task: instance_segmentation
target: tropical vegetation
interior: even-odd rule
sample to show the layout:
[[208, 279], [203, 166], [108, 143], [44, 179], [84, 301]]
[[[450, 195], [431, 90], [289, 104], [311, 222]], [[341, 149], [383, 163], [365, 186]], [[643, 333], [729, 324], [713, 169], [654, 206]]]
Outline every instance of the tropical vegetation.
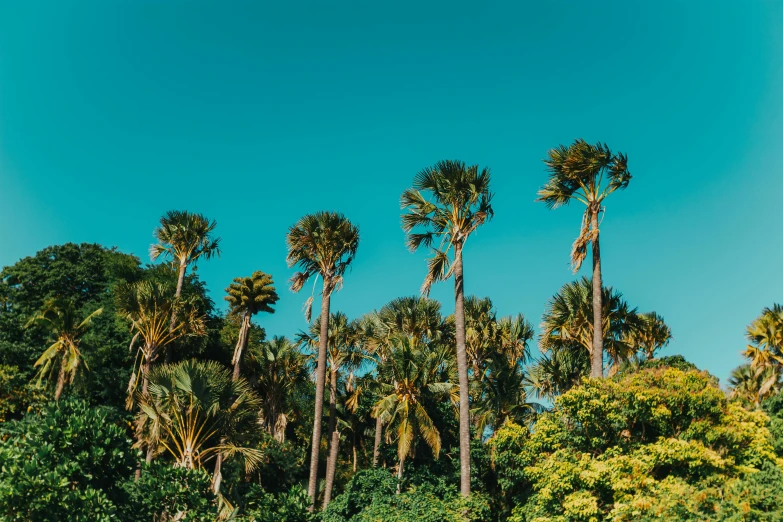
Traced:
[[[297, 332], [268, 332], [269, 317], [287, 297], [278, 293], [273, 275], [258, 268], [228, 281], [218, 307], [195, 266], [220, 254], [219, 224], [198, 213], [171, 210], [160, 219], [148, 261], [101, 245], [70, 243], [48, 247], [1, 270], [0, 282], [0, 520], [195, 521], [506, 521], [523, 522], [692, 520], [783, 521], [783, 307], [769, 302], [746, 328], [745, 362], [733, 371], [724, 388], [715, 377], [668, 351], [675, 333], [657, 309], [640, 310], [602, 272], [599, 237], [607, 196], [629, 185], [628, 158], [604, 145], [579, 141], [548, 151], [539, 199], [552, 209], [576, 200], [585, 205], [580, 232], [571, 255], [577, 272], [591, 249], [592, 272], [553, 288], [540, 321], [520, 312], [502, 316], [491, 299], [464, 283], [466, 244], [494, 218], [490, 169], [457, 161], [442, 161], [421, 170], [401, 197], [401, 219], [408, 249], [430, 254], [418, 294], [400, 296], [350, 317], [336, 297], [361, 251], [359, 227], [338, 211], [315, 212], [299, 218], [286, 233], [289, 287], [295, 293], [307, 289], [301, 326]], [[452, 278], [454, 306], [430, 298], [431, 287]]]

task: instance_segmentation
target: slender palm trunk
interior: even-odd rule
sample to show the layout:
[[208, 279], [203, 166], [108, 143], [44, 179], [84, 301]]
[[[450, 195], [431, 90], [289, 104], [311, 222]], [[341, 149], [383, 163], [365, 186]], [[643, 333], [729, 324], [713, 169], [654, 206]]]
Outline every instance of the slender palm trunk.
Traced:
[[355, 474], [357, 470], [357, 446], [356, 435], [356, 431], [354, 428], [352, 435], [352, 445], [353, 467], [353, 473]]
[[327, 461], [327, 474], [325, 492], [323, 504], [323, 508], [325, 510], [331, 500], [331, 497], [333, 486], [339, 447], [340, 433], [338, 430], [334, 430], [331, 435], [329, 455]]
[[377, 467], [380, 453], [380, 447], [382, 439], [383, 422], [380, 413], [376, 419], [375, 435], [373, 453], [373, 467]]
[[250, 314], [246, 311], [242, 318], [239, 335], [233, 359], [234, 366], [232, 380], [237, 381], [240, 375], [240, 363], [248, 345], [250, 324]]
[[461, 245], [457, 245], [455, 249], [454, 273], [455, 287], [455, 311], [456, 349], [459, 384], [459, 399], [460, 409], [459, 413], [460, 435], [460, 491], [463, 496], [470, 496], [470, 429], [469, 404], [468, 367], [466, 349], [464, 302], [463, 262]]
[[404, 462], [404, 457], [400, 459], [400, 460], [398, 468], [397, 479], [398, 479], [397, 484], [396, 494], [400, 495], [401, 491], [401, 486], [403, 474]]
[[[243, 353], [247, 346], [250, 323], [250, 315], [246, 312], [243, 316], [240, 328], [239, 336], [234, 356], [234, 367], [232, 377], [232, 382], [236, 382], [240, 376], [240, 363]], [[215, 495], [219, 493], [222, 480], [222, 464], [223, 456], [219, 451], [215, 460], [215, 467], [212, 480], [212, 488]], [[221, 439], [220, 444], [225, 444], [225, 439]]]
[[323, 405], [326, 365], [326, 356], [331, 285], [330, 280], [324, 278], [321, 308], [321, 326], [319, 340], [319, 347], [316, 374], [316, 392], [310, 467], [308, 493], [311, 502], [310, 511], [314, 510], [315, 505], [320, 445], [322, 426]]
[[[179, 298], [181, 296], [187, 264], [183, 263], [180, 263], [178, 274], [178, 279], [175, 291], [175, 298]], [[176, 307], [172, 312], [169, 329], [171, 331], [175, 328], [177, 317]], [[169, 345], [165, 350], [165, 362], [170, 363], [172, 359], [172, 350], [173, 346]]]
[[[151, 362], [150, 355], [154, 352], [154, 348], [149, 350], [149, 346], [144, 357], [144, 362], [142, 366], [142, 383], [141, 392], [144, 397], [148, 396], [149, 392], [149, 376], [152, 364]], [[154, 451], [151, 445], [148, 444], [145, 457], [145, 462], [149, 465], [153, 459], [154, 455]], [[141, 475], [141, 464], [136, 470], [135, 480], [139, 479]], [[140, 439], [142, 433], [137, 433], [137, 437]]]
[[63, 391], [66, 378], [66, 359], [64, 355], [63, 356], [59, 370], [57, 383], [54, 397], [55, 401], [59, 401]]
[[592, 242], [593, 264], [592, 290], [593, 292], [593, 334], [591, 364], [591, 377], [603, 377], [603, 331], [602, 308], [602, 282], [598, 225], [598, 210], [591, 213], [591, 225], [595, 234]]
[[325, 492], [323, 504], [323, 509], [325, 509], [330, 501], [332, 492], [336, 467], [337, 450], [339, 445], [339, 433], [336, 429], [336, 402], [338, 374], [336, 368], [332, 368], [330, 372], [330, 380], [329, 429], [329, 453], [327, 457], [327, 462]]

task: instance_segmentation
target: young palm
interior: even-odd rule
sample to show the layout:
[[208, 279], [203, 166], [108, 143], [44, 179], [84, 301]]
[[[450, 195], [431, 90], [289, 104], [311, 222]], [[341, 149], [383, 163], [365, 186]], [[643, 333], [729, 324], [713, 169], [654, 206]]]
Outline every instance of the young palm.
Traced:
[[527, 385], [536, 397], [546, 399], [553, 403], [556, 397], [576, 386], [580, 383], [582, 378], [590, 373], [590, 355], [583, 347], [577, 344], [567, 345], [563, 343], [553, 347], [531, 366], [528, 373]]
[[230, 313], [240, 318], [240, 327], [238, 339], [232, 360], [233, 368], [233, 379], [238, 380], [240, 372], [240, 365], [247, 348], [252, 317], [260, 312], [274, 313], [273, 305], [280, 299], [273, 284], [272, 276], [260, 271], [256, 271], [249, 277], [235, 278], [233, 283], [225, 290], [228, 294], [224, 299], [229, 302]]
[[[205, 330], [204, 318], [198, 315], [196, 309], [175, 296], [172, 286], [148, 281], [140, 281], [122, 285], [116, 289], [117, 313], [131, 323], [131, 330], [134, 334], [129, 347], [132, 352], [140, 338], [137, 355], [138, 367], [134, 366], [128, 387], [128, 396], [125, 407], [132, 409], [136, 396], [147, 397], [149, 392], [149, 377], [152, 369], [165, 347], [177, 339], [187, 335], [202, 335]], [[146, 462], [151, 462], [156, 449], [155, 445], [147, 445]], [[172, 326], [171, 319], [178, 310], [184, 318]], [[142, 381], [141, 394], [136, 393], [139, 374]], [[137, 439], [141, 441], [141, 434], [137, 432]]]
[[591, 377], [603, 377], [603, 340], [600, 334], [602, 321], [602, 278], [599, 239], [599, 214], [604, 211], [603, 202], [608, 195], [617, 190], [626, 188], [631, 178], [627, 165], [627, 157], [621, 153], [613, 154], [605, 144], [592, 145], [579, 138], [570, 146], [560, 146], [549, 151], [548, 158], [544, 160], [549, 172], [549, 181], [539, 190], [537, 201], [541, 201], [551, 208], [567, 205], [574, 199], [586, 205], [579, 236], [573, 244], [571, 255], [572, 266], [575, 273], [579, 270], [586, 255], [588, 245], [592, 245], [593, 265], [593, 285], [592, 294], [594, 315], [592, 319], [594, 335], [592, 340]]
[[761, 387], [760, 393], [765, 396], [775, 384], [777, 378], [783, 371], [783, 306], [775, 303], [772, 308], [765, 308], [760, 316], [747, 327], [746, 336], [750, 342], [743, 353], [751, 362], [751, 367], [759, 374], [767, 374], [768, 377]]
[[391, 427], [396, 426], [396, 434], [399, 463], [398, 470], [398, 479], [402, 478], [405, 460], [414, 454], [414, 444], [417, 436], [424, 440], [437, 459], [441, 445], [440, 434], [427, 409], [427, 405], [446, 396], [455, 404], [458, 400], [453, 382], [439, 381], [441, 370], [447, 363], [445, 350], [438, 350], [422, 344], [410, 337], [402, 336], [394, 338], [392, 350], [381, 371], [386, 377], [381, 385], [384, 391], [384, 395], [373, 408], [373, 417], [385, 417], [385, 424]]
[[[396, 298], [378, 310], [370, 313], [361, 320], [359, 341], [368, 353], [373, 355], [378, 366], [382, 366], [393, 348], [393, 341], [401, 335], [415, 339], [423, 345], [435, 341], [445, 342], [453, 336], [450, 330], [454, 323], [445, 323], [441, 313], [441, 306], [438, 301], [420, 296]], [[377, 416], [376, 421], [373, 454], [373, 467], [377, 466], [379, 458], [383, 427], [383, 416]]]
[[[219, 243], [221, 238], [213, 238], [212, 234], [217, 226], [216, 221], [211, 221], [203, 215], [186, 211], [168, 211], [160, 220], [160, 225], [153, 231], [158, 243], [150, 246], [150, 256], [153, 262], [161, 257], [170, 259], [172, 266], [179, 272], [174, 296], [178, 298], [181, 296], [185, 276], [188, 266], [196, 264], [199, 259], [207, 260], [220, 254]], [[172, 328], [177, 324], [177, 310], [173, 310], [170, 324]], [[168, 363], [171, 354], [166, 352], [166, 359]]]
[[[86, 332], [94, 318], [102, 313], [102, 308], [97, 309], [82, 320], [78, 317], [73, 303], [62, 299], [50, 299], [45, 303], [43, 308], [31, 318], [27, 325], [39, 324], [45, 327], [54, 337], [54, 342], [44, 352], [33, 365], [40, 368], [38, 374], [39, 384], [43, 379], [56, 382], [54, 398], [58, 402], [67, 381], [72, 384], [83, 359], [82, 355], [78, 347], [82, 337]], [[57, 374], [56, 380], [53, 376]]]
[[293, 342], [284, 337], [277, 336], [270, 340], [250, 348], [248, 369], [250, 380], [258, 390], [262, 400], [262, 410], [263, 424], [268, 433], [281, 443], [285, 441], [286, 428], [296, 409], [294, 398], [304, 384], [309, 383], [306, 357]]
[[[740, 401], [744, 405], [759, 408], [762, 400], [771, 395], [780, 391], [783, 385], [780, 369], [773, 367], [768, 367], [760, 372], [753, 368], [751, 364], [743, 364], [733, 370], [728, 380], [729, 388], [729, 397]], [[773, 383], [767, 386], [768, 381]]]
[[[299, 292], [310, 278], [319, 276], [323, 279], [321, 308], [318, 357], [316, 369], [316, 392], [308, 492], [311, 502], [311, 511], [315, 506], [320, 441], [322, 428], [323, 402], [325, 382], [327, 343], [331, 293], [342, 287], [344, 274], [354, 258], [359, 244], [359, 229], [340, 213], [330, 212], [317, 212], [303, 217], [289, 229], [286, 240], [288, 249], [287, 262], [290, 267], [297, 266], [301, 269], [290, 280], [292, 292]], [[313, 299], [312, 295], [307, 301], [305, 307], [305, 316], [309, 323]]]
[[629, 334], [626, 341], [635, 351], [643, 353], [647, 360], [653, 360], [656, 353], [667, 345], [672, 340], [671, 330], [669, 326], [665, 323], [663, 317], [654, 312], [639, 314], [640, 323], [637, 328], [634, 328]]
[[[593, 283], [587, 277], [565, 285], [548, 303], [541, 324], [542, 331], [539, 343], [542, 352], [559, 351], [567, 349], [583, 349], [590, 354], [592, 363], [595, 357], [593, 310], [594, 301], [591, 297]], [[601, 315], [603, 319], [602, 328], [598, 333], [612, 364], [612, 368], [616, 370], [622, 362], [627, 361], [634, 353], [633, 347], [628, 344], [629, 335], [640, 326], [641, 322], [635, 308], [631, 310], [620, 294], [609, 287], [604, 287], [601, 302], [604, 310]]]
[[143, 438], [137, 442], [137, 446], [161, 446], [174, 458], [176, 466], [200, 470], [206, 463], [219, 455], [225, 459], [236, 454], [244, 458], [247, 471], [251, 471], [260, 463], [263, 456], [260, 451], [241, 446], [242, 433], [251, 430], [257, 419], [257, 412], [262, 402], [244, 379], [234, 380], [228, 370], [217, 362], [191, 360], [157, 367], [150, 374], [149, 393], [138, 397], [141, 407], [136, 419], [137, 433], [143, 434]]
[[[428, 262], [428, 272], [421, 289], [423, 295], [427, 296], [433, 283], [454, 276], [455, 290], [455, 327], [456, 347], [460, 393], [460, 439], [461, 495], [470, 495], [470, 432], [468, 374], [465, 335], [463, 252], [466, 241], [473, 232], [493, 216], [490, 187], [490, 171], [456, 161], [443, 161], [418, 173], [414, 179], [413, 188], [405, 191], [401, 198], [401, 207], [410, 211], [402, 216], [402, 228], [407, 234], [407, 245], [413, 252], [422, 247], [429, 248], [433, 255]], [[426, 193], [432, 199], [427, 199], [422, 192]]]

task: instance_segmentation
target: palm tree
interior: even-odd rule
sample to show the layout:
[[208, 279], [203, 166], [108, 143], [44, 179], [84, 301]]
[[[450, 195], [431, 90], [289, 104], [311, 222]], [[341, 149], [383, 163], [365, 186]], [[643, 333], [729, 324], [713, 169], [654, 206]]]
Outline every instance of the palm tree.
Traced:
[[[591, 297], [593, 282], [584, 277], [577, 281], [565, 284], [556, 295], [550, 299], [542, 320], [539, 344], [542, 352], [582, 349], [589, 353], [592, 363], [595, 358], [593, 301]], [[620, 294], [609, 287], [604, 287], [601, 300], [603, 311], [601, 315], [603, 319], [602, 328], [599, 333], [614, 370], [633, 355], [634, 349], [627, 341], [632, 332], [639, 327], [641, 322], [635, 308], [631, 310]]]
[[[327, 363], [330, 375], [329, 386], [330, 395], [329, 402], [329, 425], [328, 429], [329, 451], [327, 458], [327, 470], [323, 504], [323, 510], [327, 507], [331, 499], [341, 432], [337, 431], [337, 406], [338, 384], [341, 369], [347, 369], [352, 372], [361, 366], [364, 361], [364, 355], [357, 345], [357, 323], [349, 321], [346, 315], [340, 311], [330, 315], [328, 324], [327, 345]], [[320, 318], [316, 318], [311, 324], [308, 332], [301, 332], [297, 337], [298, 344], [317, 351], [320, 344]]]
[[528, 385], [537, 397], [553, 401], [556, 397], [569, 390], [580, 383], [582, 378], [590, 373], [590, 356], [588, 351], [584, 350], [581, 346], [575, 344], [571, 346], [565, 345], [554, 346], [531, 366], [528, 373]]
[[[139, 339], [138, 356], [140, 360], [139, 369], [142, 379], [142, 394], [146, 395], [148, 387], [148, 377], [152, 366], [157, 360], [165, 347], [180, 337], [187, 335], [202, 335], [205, 331], [204, 317], [197, 314], [197, 309], [181, 298], [177, 298], [173, 289], [170, 285], [145, 281], [122, 284], [116, 291], [117, 309], [119, 314], [131, 323], [131, 331], [135, 333], [128, 348], [132, 351]], [[137, 372], [133, 371], [129, 385], [129, 398], [132, 404], [132, 395], [137, 383]], [[185, 314], [185, 319], [172, 326], [171, 319], [178, 312]]]
[[[728, 381], [729, 385], [729, 397], [738, 400], [745, 405], [751, 405], [756, 408], [760, 407], [762, 400], [771, 395], [780, 391], [783, 386], [782, 376], [780, 370], [774, 367], [768, 367], [760, 372], [753, 368], [751, 364], [743, 364], [732, 370], [731, 374]], [[768, 381], [773, 383], [767, 387]]]
[[520, 421], [531, 420], [542, 407], [528, 401], [526, 390], [527, 376], [523, 366], [530, 358], [528, 345], [533, 336], [533, 326], [520, 315], [498, 319], [493, 304], [489, 298], [480, 299], [470, 295], [465, 301], [467, 353], [473, 374], [471, 391], [473, 420], [476, 427], [476, 437], [481, 438], [487, 428], [495, 429], [509, 419]]
[[[150, 246], [150, 256], [152, 261], [156, 261], [159, 257], [170, 258], [172, 265], [178, 272], [178, 276], [175, 295], [178, 299], [181, 295], [186, 271], [189, 265], [195, 265], [200, 258], [207, 260], [220, 254], [219, 244], [220, 238], [211, 237], [217, 224], [214, 220], [210, 220], [201, 214], [173, 210], [167, 212], [161, 217], [159, 226], [154, 230], [154, 236], [159, 243]], [[177, 320], [177, 310], [172, 310], [171, 329], [175, 327]], [[171, 354], [166, 353], [167, 362]]]
[[[138, 371], [135, 365], [129, 382], [126, 406], [130, 409], [134, 404], [139, 373], [142, 380], [141, 397], [147, 397], [149, 392], [149, 378], [153, 365], [158, 359], [165, 347], [177, 339], [186, 335], [202, 335], [205, 331], [205, 324], [203, 316], [198, 315], [196, 309], [181, 298], [176, 298], [173, 288], [169, 285], [144, 281], [127, 283], [118, 287], [116, 291], [117, 313], [131, 323], [131, 331], [135, 333], [128, 348], [132, 351], [140, 338], [137, 355], [138, 362]], [[148, 444], [146, 458], [148, 464], [152, 460], [156, 447]], [[178, 310], [183, 315], [183, 319], [173, 326], [171, 322]], [[136, 437], [141, 440], [140, 433]]]
[[149, 393], [137, 396], [141, 407], [136, 419], [137, 432], [145, 435], [136, 446], [161, 446], [174, 458], [176, 466], [199, 470], [209, 461], [220, 454], [224, 459], [238, 454], [245, 459], [246, 470], [251, 471], [260, 463], [263, 455], [260, 451], [242, 446], [242, 433], [253, 428], [261, 401], [244, 379], [234, 380], [229, 370], [214, 361], [189, 360], [174, 364], [158, 366], [150, 374]]
[[[470, 494], [470, 432], [468, 374], [465, 333], [463, 250], [468, 237], [480, 226], [493, 216], [490, 187], [490, 170], [485, 168], [479, 171], [478, 166], [468, 166], [458, 161], [443, 161], [423, 170], [414, 177], [413, 187], [402, 194], [401, 207], [410, 211], [402, 216], [402, 227], [407, 235], [407, 245], [412, 252], [422, 247], [429, 248], [433, 255], [428, 262], [428, 272], [421, 289], [423, 295], [427, 296], [433, 283], [454, 276], [455, 290], [455, 326], [456, 348], [460, 394], [460, 441], [461, 493], [466, 496]], [[431, 200], [426, 199], [422, 191], [429, 194]], [[453, 263], [449, 256], [453, 249]]]
[[746, 336], [750, 343], [742, 354], [750, 360], [752, 368], [759, 374], [769, 375], [760, 390], [760, 395], [766, 395], [775, 383], [783, 368], [783, 306], [775, 303], [772, 308], [765, 308], [760, 316], [749, 325], [746, 332]]
[[549, 180], [539, 191], [537, 201], [542, 201], [551, 209], [568, 204], [575, 199], [586, 206], [579, 235], [573, 245], [571, 257], [574, 274], [578, 271], [585, 257], [588, 245], [592, 243], [593, 263], [593, 326], [594, 336], [592, 340], [591, 377], [603, 377], [603, 340], [600, 334], [602, 320], [602, 278], [599, 239], [599, 214], [605, 210], [603, 203], [606, 197], [616, 190], [626, 188], [632, 176], [627, 168], [627, 156], [621, 153], [613, 154], [605, 144], [591, 145], [579, 138], [570, 146], [560, 146], [548, 152], [548, 158], [544, 160], [549, 172]]
[[83, 359], [82, 355], [78, 347], [83, 336], [94, 318], [102, 313], [102, 308], [97, 309], [81, 321], [77, 315], [73, 302], [60, 299], [51, 299], [46, 301], [42, 309], [31, 318], [27, 324], [28, 328], [34, 324], [41, 324], [52, 334], [54, 341], [44, 352], [33, 365], [40, 368], [38, 374], [39, 384], [44, 378], [53, 382], [55, 372], [57, 373], [54, 400], [58, 401], [62, 394], [66, 381], [72, 384]]
[[672, 338], [670, 327], [665, 323], [663, 317], [654, 312], [638, 314], [640, 321], [638, 327], [633, 329], [627, 337], [626, 341], [635, 351], [642, 352], [648, 361], [654, 359], [656, 353], [670, 342]]
[[[340, 213], [330, 212], [317, 212], [303, 217], [289, 229], [287, 236], [288, 255], [287, 260], [289, 267], [297, 266], [301, 269], [290, 280], [292, 292], [299, 292], [310, 278], [320, 276], [323, 280], [321, 308], [318, 357], [316, 369], [316, 389], [314, 419], [308, 492], [311, 502], [311, 511], [314, 507], [316, 492], [325, 382], [326, 359], [331, 293], [342, 287], [344, 274], [354, 258], [359, 244], [359, 229]], [[305, 307], [306, 320], [310, 322], [313, 295], [307, 301]]]
[[274, 313], [273, 305], [278, 301], [279, 297], [273, 284], [272, 276], [260, 271], [255, 271], [250, 277], [236, 278], [225, 291], [229, 294], [224, 299], [229, 302], [230, 314], [241, 317], [239, 335], [232, 360], [233, 368], [233, 379], [238, 380], [240, 372], [240, 363], [247, 348], [252, 317], [260, 312]]
[[[420, 437], [432, 449], [434, 456], [438, 457], [441, 445], [440, 434], [427, 409], [427, 404], [447, 395], [454, 404], [459, 400], [453, 382], [438, 381], [443, 365], [448, 365], [446, 351], [436, 349], [420, 343], [414, 338], [399, 335], [393, 339], [393, 348], [384, 364], [382, 372], [386, 377], [382, 384], [384, 395], [373, 408], [373, 416], [384, 417], [386, 426], [397, 426], [396, 434], [399, 463], [398, 470], [398, 479], [402, 479], [405, 459], [414, 454], [414, 441]], [[398, 494], [401, 488], [398, 481]]]
[[294, 398], [301, 386], [307, 382], [308, 374], [306, 357], [295, 344], [285, 337], [278, 336], [249, 349], [249, 368], [250, 380], [258, 390], [262, 401], [262, 412], [263, 424], [268, 433], [281, 443], [285, 440], [286, 428], [295, 411], [295, 403]]
[[[453, 336], [450, 331], [453, 323], [446, 323], [441, 314], [441, 304], [435, 300], [419, 296], [396, 298], [378, 310], [368, 314], [360, 323], [359, 341], [364, 347], [366, 351], [374, 356], [378, 366], [382, 366], [393, 348], [393, 340], [401, 335], [415, 339], [422, 344], [438, 341], [444, 342]], [[382, 440], [383, 416], [377, 416], [376, 421], [373, 454], [373, 467], [377, 466], [380, 453], [380, 445]]]

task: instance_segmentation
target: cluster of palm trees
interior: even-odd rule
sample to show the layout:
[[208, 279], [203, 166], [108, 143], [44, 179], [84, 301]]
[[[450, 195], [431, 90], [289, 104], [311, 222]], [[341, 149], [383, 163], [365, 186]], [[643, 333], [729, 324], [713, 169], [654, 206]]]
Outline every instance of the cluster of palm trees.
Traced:
[[[150, 258], [167, 258], [177, 270], [176, 286], [144, 280], [117, 288], [117, 310], [130, 323], [137, 360], [128, 388], [128, 407], [137, 410], [137, 447], [145, 449], [147, 462], [166, 451], [180, 467], [202, 467], [207, 460], [215, 462], [213, 486], [219, 491], [221, 462], [230, 457], [242, 458], [249, 469], [259, 463], [259, 453], [242, 445], [242, 436], [256, 423], [281, 442], [286, 438], [286, 425], [296, 416], [294, 396], [314, 372], [315, 390], [308, 490], [313, 507], [316, 501], [325, 404], [328, 408], [324, 507], [330, 502], [343, 434], [351, 435], [354, 470], [357, 465], [357, 447], [368, 424], [374, 425], [372, 466], [382, 465], [382, 441], [397, 445], [397, 475], [402, 478], [404, 467], [422, 441], [438, 457], [442, 438], [431, 413], [438, 404], [450, 403], [459, 419], [460, 491], [470, 495], [470, 436], [481, 438], [508, 420], [531, 422], [542, 408], [529, 395], [550, 398], [577, 384], [583, 376], [604, 377], [604, 361], [610, 363], [610, 373], [635, 357], [653, 358], [672, 336], [658, 314], [637, 314], [615, 290], [603, 287], [598, 233], [606, 196], [626, 187], [631, 179], [625, 155], [612, 153], [606, 145], [579, 141], [551, 150], [545, 160], [550, 175], [537, 198], [551, 208], [579, 201], [587, 207], [570, 257], [576, 272], [592, 246], [593, 276], [565, 285], [550, 302], [544, 315], [539, 342], [544, 357], [532, 362], [529, 347], [534, 337], [533, 326], [522, 316], [498, 317], [490, 300], [465, 295], [463, 253], [471, 234], [493, 217], [490, 169], [445, 160], [419, 172], [401, 198], [402, 222], [409, 250], [427, 249], [431, 253], [419, 296], [400, 298], [354, 321], [331, 309], [331, 295], [343, 286], [346, 271], [358, 252], [359, 229], [339, 212], [318, 212], [303, 217], [287, 230], [288, 266], [298, 270], [289, 280], [291, 291], [299, 292], [312, 280], [312, 290], [303, 307], [309, 327], [293, 341], [280, 337], [254, 344], [254, 315], [273, 312], [279, 297], [271, 275], [259, 271], [236, 280], [226, 289], [230, 319], [237, 329], [232, 372], [216, 363], [196, 361], [168, 364], [172, 346], [186, 338], [204, 334], [205, 320], [195, 303], [181, 293], [187, 270], [201, 260], [219, 255], [219, 240], [213, 236], [217, 224], [198, 214], [176, 211], [162, 216]], [[427, 297], [433, 283], [454, 279], [454, 315], [443, 316], [440, 303]], [[78, 362], [78, 342], [63, 337], [64, 354], [60, 381]], [[371, 422], [357, 414], [360, 402], [372, 398]], [[320, 314], [311, 323], [314, 300], [320, 277]], [[88, 325], [90, 317], [70, 329], [77, 333]]]

